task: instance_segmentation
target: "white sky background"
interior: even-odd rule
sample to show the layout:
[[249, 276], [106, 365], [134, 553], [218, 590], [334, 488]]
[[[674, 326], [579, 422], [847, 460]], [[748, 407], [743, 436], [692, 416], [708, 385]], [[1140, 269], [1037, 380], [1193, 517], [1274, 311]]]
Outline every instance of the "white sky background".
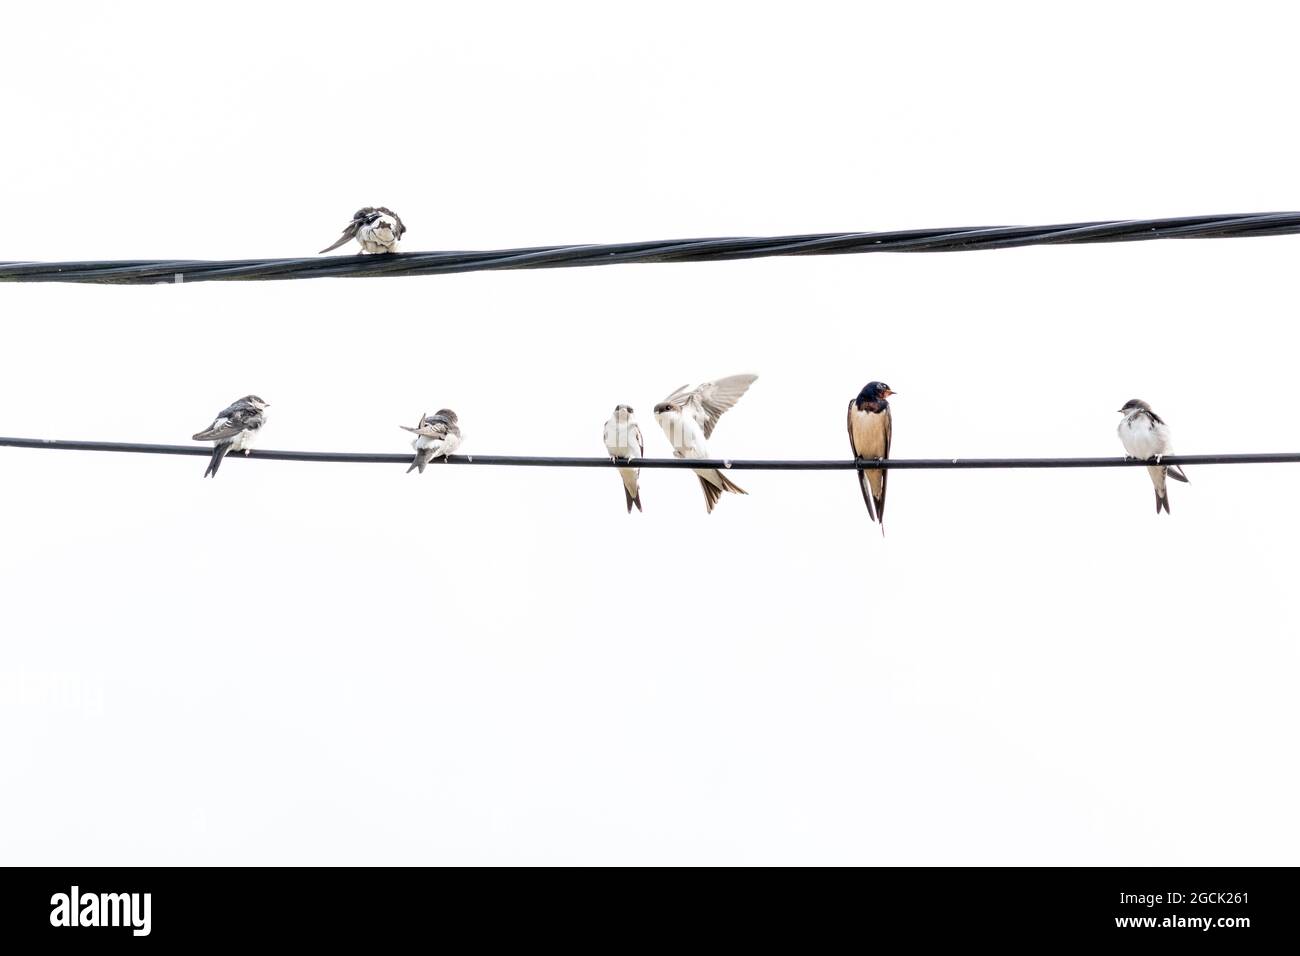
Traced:
[[[743, 473], [711, 517], [690, 474], [643, 473], [644, 514], [628, 515], [613, 471], [439, 467], [419, 477], [392, 466], [231, 461], [209, 482], [203, 460], [0, 449], [4, 489], [0, 661], [0, 859], [14, 864], [477, 863], [1283, 864], [1297, 860], [1296, 466], [1193, 467], [1159, 519], [1143, 471], [896, 472], [882, 541], [850, 473]], [[191, 11], [176, 5], [29, 5], [9, 12], [4, 42], [3, 261], [308, 255], [333, 240], [357, 206], [388, 204], [408, 222], [407, 251], [712, 236], [1048, 222], [1297, 208], [1294, 19], [1281, 5], [1097, 4], [1067, 12], [1035, 4], [321, 5], [254, 4]], [[844, 405], [871, 378], [894, 386], [896, 457], [1118, 455], [1116, 408], [1135, 395], [1155, 405], [1184, 453], [1296, 451], [1296, 239], [1285, 238], [351, 280], [146, 287], [3, 285], [0, 434], [183, 443], [229, 401], [252, 390], [272, 402], [264, 448], [404, 452], [401, 425], [446, 404], [460, 412], [467, 453], [601, 454], [601, 424], [619, 401], [636, 407], [651, 455], [669, 454], [651, 406], [679, 384], [752, 370], [761, 378], [714, 434], [726, 457], [847, 457]]]

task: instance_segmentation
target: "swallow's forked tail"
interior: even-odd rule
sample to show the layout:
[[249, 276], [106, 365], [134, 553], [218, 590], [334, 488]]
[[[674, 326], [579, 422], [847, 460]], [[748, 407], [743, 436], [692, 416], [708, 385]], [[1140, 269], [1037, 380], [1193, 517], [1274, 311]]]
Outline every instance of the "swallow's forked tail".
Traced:
[[1190, 482], [1180, 467], [1176, 465], [1168, 465], [1161, 468], [1148, 468], [1152, 475], [1156, 498], [1156, 513], [1159, 514], [1162, 510], [1167, 514], [1171, 513], [1166, 479], [1171, 478], [1183, 482]]
[[445, 464], [448, 459], [448, 455], [436, 447], [422, 449], [417, 451], [412, 463], [408, 468], [406, 474], [408, 474], [412, 471], [418, 469], [421, 474], [424, 472], [426, 466], [435, 460], [439, 460]]
[[638, 483], [639, 469], [624, 469], [620, 468], [619, 473], [625, 493], [625, 498], [629, 515], [635, 505], [638, 511], [642, 511]]
[[721, 483], [720, 487], [701, 475], [698, 475], [706, 500], [706, 509], [710, 514], [720, 498], [723, 491], [740, 494], [747, 495], [747, 491], [737, 485], [720, 472], [714, 471]]
[[883, 519], [884, 498], [882, 485], [882, 493], [878, 498], [872, 491], [867, 469], [858, 469], [858, 476], [861, 489], [869, 517], [874, 522], [879, 524], [882, 536], [885, 534]]
[[214, 445], [212, 456], [203, 477], [215, 477], [224, 458], [231, 449], [231, 442], [221, 442]]

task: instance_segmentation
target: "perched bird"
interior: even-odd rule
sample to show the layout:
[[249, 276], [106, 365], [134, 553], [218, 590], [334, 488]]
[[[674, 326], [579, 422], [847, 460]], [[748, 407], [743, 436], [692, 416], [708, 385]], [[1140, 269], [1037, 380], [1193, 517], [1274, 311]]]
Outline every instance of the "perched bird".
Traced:
[[1162, 457], [1173, 454], [1170, 430], [1163, 420], [1157, 415], [1145, 401], [1133, 399], [1125, 403], [1118, 411], [1125, 416], [1116, 430], [1128, 456], [1144, 460], [1155, 459], [1156, 465], [1149, 465], [1147, 469], [1155, 490], [1157, 515], [1162, 511], [1170, 514], [1166, 477], [1185, 482], [1189, 480], [1179, 466], [1159, 464]]
[[[887, 397], [895, 393], [883, 382], [872, 381], [849, 403], [847, 421], [851, 447], [856, 459], [888, 459], [892, 438], [892, 414]], [[883, 536], [883, 516], [887, 486], [888, 469], [859, 469], [857, 474], [870, 519], [879, 522]]]
[[406, 230], [404, 225], [396, 213], [384, 207], [364, 207], [356, 212], [338, 240], [317, 254], [322, 254], [333, 250], [356, 238], [364, 253], [391, 253], [397, 251], [398, 243]]
[[[734, 406], [756, 379], [757, 375], [741, 374], [702, 384], [692, 391], [687, 385], [678, 389], [654, 408], [655, 417], [671, 443], [675, 457], [687, 459], [706, 459], [711, 457], [706, 441], [712, 434], [721, 415]], [[707, 512], [711, 512], [724, 491], [741, 494], [748, 494], [716, 469], [695, 469], [705, 495]]]
[[211, 459], [203, 477], [215, 476], [225, 456], [231, 451], [243, 451], [247, 455], [258, 432], [265, 424], [264, 410], [270, 405], [256, 395], [248, 395], [238, 400], [220, 412], [208, 428], [192, 436], [195, 441], [216, 441]]
[[[644, 457], [644, 440], [640, 429], [633, 416], [634, 411], [630, 406], [620, 404], [615, 409], [610, 419], [605, 423], [603, 436], [606, 449], [612, 458], [628, 460]], [[643, 511], [639, 495], [639, 468], [618, 468], [624, 487], [628, 514], [636, 505], [637, 511]]]
[[449, 409], [442, 409], [432, 415], [424, 415], [416, 427], [399, 426], [405, 430], [415, 433], [416, 437], [411, 443], [417, 454], [406, 474], [418, 469], [421, 474], [429, 462], [438, 457], [445, 458], [455, 451], [461, 441], [461, 434], [456, 413]]

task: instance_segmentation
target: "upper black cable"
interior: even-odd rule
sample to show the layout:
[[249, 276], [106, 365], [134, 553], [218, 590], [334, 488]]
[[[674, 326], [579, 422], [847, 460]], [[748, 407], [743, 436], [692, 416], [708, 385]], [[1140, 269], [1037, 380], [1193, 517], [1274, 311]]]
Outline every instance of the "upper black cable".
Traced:
[[0, 281], [147, 284], [231, 280], [273, 280], [330, 277], [362, 277], [424, 275], [491, 270], [551, 268], [633, 263], [715, 261], [776, 256], [832, 255], [880, 252], [940, 252], [998, 249], [1034, 245], [1141, 241], [1168, 238], [1216, 238], [1290, 235], [1300, 233], [1300, 211], [1028, 226], [975, 227], [749, 238], [688, 239], [593, 245], [574, 245], [471, 252], [422, 252], [285, 259], [254, 259], [221, 261], [157, 260], [62, 262], [0, 262]]

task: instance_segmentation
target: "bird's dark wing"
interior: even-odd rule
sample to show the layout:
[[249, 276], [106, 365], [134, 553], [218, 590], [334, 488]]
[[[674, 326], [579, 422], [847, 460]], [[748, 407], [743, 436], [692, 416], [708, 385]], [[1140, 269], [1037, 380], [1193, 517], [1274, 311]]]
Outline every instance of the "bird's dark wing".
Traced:
[[343, 245], [356, 238], [358, 231], [364, 220], [360, 213], [353, 219], [343, 231], [341, 237], [331, 245], [319, 251], [318, 254], [323, 254], [338, 248]]
[[244, 431], [256, 431], [263, 426], [265, 419], [262, 413], [246, 403], [239, 402], [227, 409], [205, 430], [193, 436], [194, 440], [207, 441], [221, 441], [235, 436]]
[[230, 418], [252, 414], [256, 411], [252, 405], [244, 399], [240, 399], [227, 407], [218, 413], [218, 418]]
[[[882, 458], [889, 458], [892, 441], [892, 408], [886, 407], [884, 413], [884, 453]], [[881, 469], [880, 495], [877, 501], [877, 513], [883, 530], [883, 515], [890, 469]]]
[[425, 437], [436, 438], [445, 438], [452, 433], [458, 433], [458, 428], [442, 415], [426, 415], [422, 419], [418, 427], [400, 426], [404, 429]]
[[192, 436], [195, 441], [221, 441], [232, 438], [244, 431], [245, 426], [230, 418], [224, 417], [218, 417], [208, 428]]

